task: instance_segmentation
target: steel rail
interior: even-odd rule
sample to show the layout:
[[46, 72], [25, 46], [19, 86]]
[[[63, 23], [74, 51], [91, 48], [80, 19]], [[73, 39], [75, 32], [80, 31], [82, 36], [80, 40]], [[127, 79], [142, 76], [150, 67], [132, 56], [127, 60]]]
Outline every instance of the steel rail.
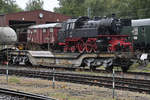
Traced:
[[[87, 68], [78, 68], [72, 67], [74, 68], [69, 67], [57, 66], [27, 66], [21, 65], [23, 66], [18, 66], [10, 65], [13, 66], [9, 68], [15, 68], [13, 67], [20, 68], [38, 68], [51, 69], [55, 68], [55, 70], [60, 70], [58, 69], [62, 70], [60, 69], [70, 71], [76, 71], [78, 69], [82, 71], [89, 72], [100, 73], [104, 73], [105, 75], [105, 73], [109, 74], [107, 73], [112, 74], [112, 73], [110, 70], [109, 72], [105, 70], [100, 69], [92, 70], [91, 70]], [[120, 74], [133, 75], [149, 76], [150, 76], [150, 73], [148, 72], [127, 72], [123, 73], [122, 71], [115, 71], [116, 74]]]
[[57, 100], [49, 97], [48, 97], [40, 95], [38, 95], [30, 93], [23, 92], [11, 90], [10, 89], [0, 88], [0, 93], [11, 95], [16, 96], [22, 96], [20, 97], [28, 98], [34, 100]]

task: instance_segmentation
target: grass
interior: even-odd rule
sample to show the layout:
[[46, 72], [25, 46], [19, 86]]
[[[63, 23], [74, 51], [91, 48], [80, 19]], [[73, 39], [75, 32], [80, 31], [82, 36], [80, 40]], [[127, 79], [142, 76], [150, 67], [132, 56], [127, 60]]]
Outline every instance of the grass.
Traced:
[[150, 62], [149, 65], [148, 63], [146, 67], [149, 68], [150, 68]]
[[[52, 87], [52, 81], [39, 79], [28, 78], [12, 76], [9, 76], [9, 82], [7, 86], [4, 82], [6, 82], [6, 77], [4, 76], [0, 76], [0, 86], [12, 89], [19, 91], [22, 91], [34, 93], [49, 96], [55, 98], [56, 98], [59, 100], [113, 100], [112, 97], [112, 91], [111, 89], [107, 89], [102, 87], [92, 86], [76, 84], [69, 83], [63, 82], [57, 82], [56, 80], [56, 87], [54, 90]], [[116, 94], [118, 95], [116, 100], [133, 100], [132, 96], [133, 97], [137, 97], [135, 96], [144, 97], [150, 98], [150, 95], [142, 94], [137, 93], [133, 92], [115, 90]], [[129, 96], [131, 97], [129, 98], [128, 96]], [[129, 94], [127, 95], [125, 94]]]
[[135, 63], [131, 65], [129, 69], [129, 71], [134, 71], [138, 70], [138, 68], [139, 64], [137, 63]]
[[132, 72], [150, 72], [150, 64], [149, 62], [146, 66], [142, 65], [138, 64], [140, 63], [136, 63], [132, 65], [131, 64], [129, 71]]
[[10, 77], [8, 81], [9, 83], [13, 83], [18, 84], [20, 83], [20, 79], [18, 77], [14, 76], [12, 77]]

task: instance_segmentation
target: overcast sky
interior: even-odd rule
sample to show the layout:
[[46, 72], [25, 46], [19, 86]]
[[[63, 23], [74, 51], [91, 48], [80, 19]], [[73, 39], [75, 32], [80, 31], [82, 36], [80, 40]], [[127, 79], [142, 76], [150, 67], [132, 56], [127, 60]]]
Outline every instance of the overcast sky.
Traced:
[[[44, 2], [44, 9], [46, 10], [53, 11], [54, 6], [55, 7], [58, 7], [59, 5], [58, 6], [58, 1], [56, 0], [43, 0]], [[26, 5], [26, 3], [30, 0], [16, 0], [16, 2], [19, 6], [21, 8], [25, 9]]]

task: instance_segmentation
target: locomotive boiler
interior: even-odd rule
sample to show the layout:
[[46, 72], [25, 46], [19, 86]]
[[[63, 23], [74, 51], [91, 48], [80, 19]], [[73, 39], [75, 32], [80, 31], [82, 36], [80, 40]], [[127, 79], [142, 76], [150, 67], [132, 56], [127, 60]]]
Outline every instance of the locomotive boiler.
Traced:
[[131, 42], [128, 42], [127, 39], [128, 35], [120, 35], [121, 30], [123, 25], [129, 25], [131, 24], [130, 20], [123, 20], [117, 19], [113, 17], [109, 18], [104, 18], [96, 17], [93, 19], [91, 19], [87, 17], [80, 17], [77, 19], [70, 19], [62, 24], [62, 28], [60, 30], [58, 34], [58, 45], [62, 47], [63, 47], [64, 52], [68, 52], [69, 51], [74, 52], [76, 51], [81, 53], [86, 52], [88, 53], [100, 51], [111, 51], [109, 52], [117, 51], [121, 51], [132, 50], [132, 46]]

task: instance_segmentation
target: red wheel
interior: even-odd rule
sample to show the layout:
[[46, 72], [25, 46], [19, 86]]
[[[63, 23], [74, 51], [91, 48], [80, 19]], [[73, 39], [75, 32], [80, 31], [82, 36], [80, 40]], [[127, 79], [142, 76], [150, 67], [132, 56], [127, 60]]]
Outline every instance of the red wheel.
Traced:
[[97, 46], [96, 41], [93, 46], [93, 50], [96, 54], [97, 50]]
[[96, 40], [98, 39], [94, 38], [89, 38], [86, 42], [86, 51], [87, 53], [91, 53], [93, 50], [93, 52], [97, 52], [97, 47]]
[[70, 48], [72, 53], [75, 52], [76, 49], [75, 46], [73, 46]]
[[91, 42], [92, 41], [87, 41], [86, 44], [86, 51], [87, 53], [91, 53], [92, 51], [92, 47], [93, 49]]
[[80, 53], [83, 53], [85, 49], [85, 45], [83, 40], [82, 40], [77, 44], [77, 48]]

